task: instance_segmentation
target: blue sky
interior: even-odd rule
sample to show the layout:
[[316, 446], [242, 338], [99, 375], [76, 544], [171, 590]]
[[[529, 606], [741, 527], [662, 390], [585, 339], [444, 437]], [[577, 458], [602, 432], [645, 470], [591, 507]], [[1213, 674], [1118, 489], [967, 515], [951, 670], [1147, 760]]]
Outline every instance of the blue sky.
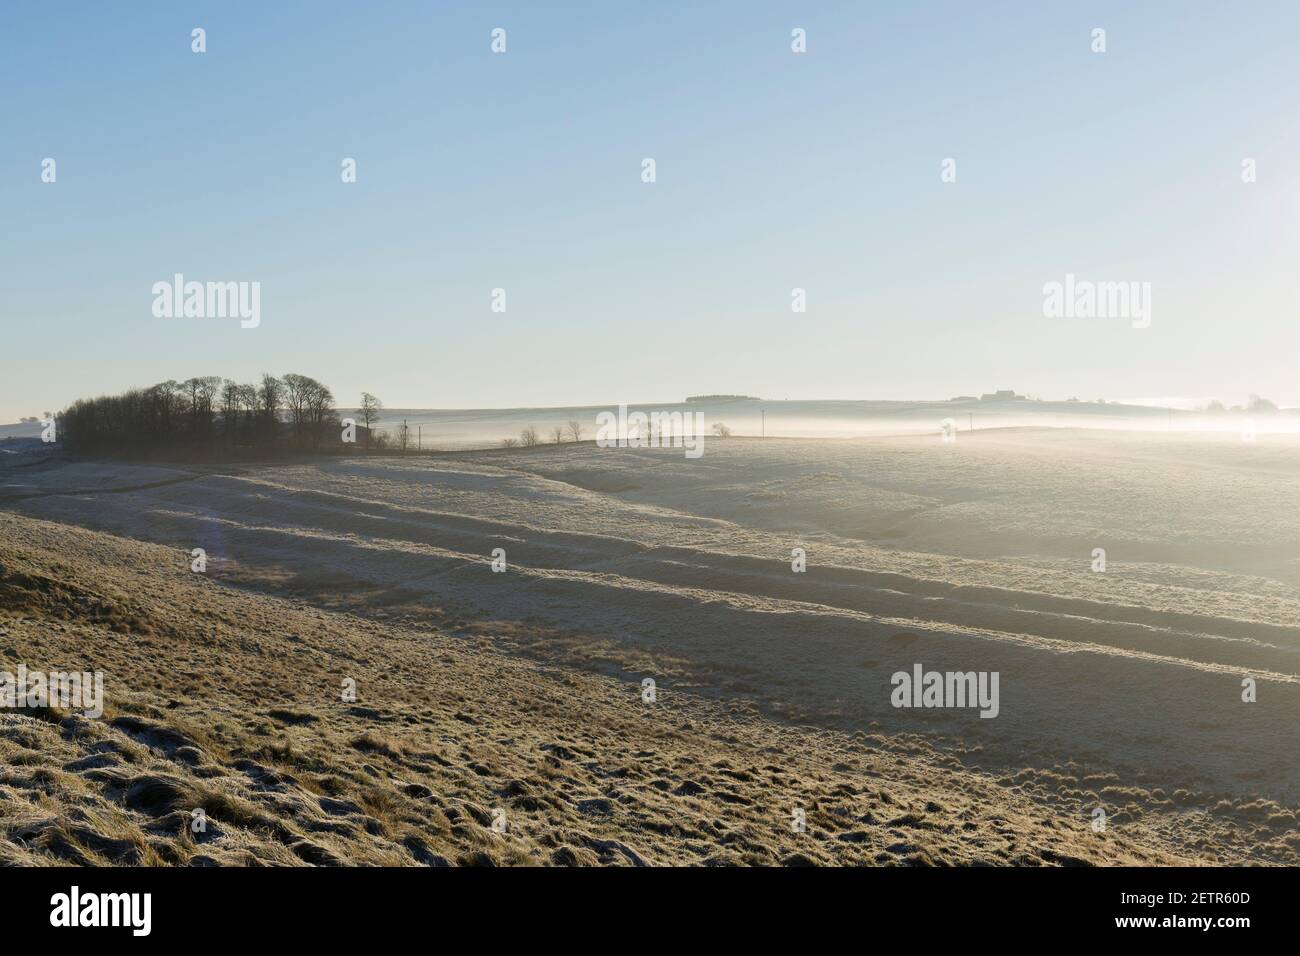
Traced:
[[[690, 393], [739, 392], [771, 398], [941, 398], [1005, 387], [1053, 398], [1217, 397], [1239, 403], [1251, 392], [1299, 405], [1296, 270], [1300, 221], [1300, 6], [1293, 3], [662, 3], [27, 3], [0, 7], [0, 298], [0, 421], [59, 408], [77, 396], [209, 373], [249, 381], [265, 370], [316, 375], [348, 406], [367, 388], [395, 407], [479, 407], [675, 401]], [[1090, 280], [1151, 282], [1152, 325], [1141, 330], [1120, 319], [1045, 319], [1041, 287], [1069, 272]], [[190, 279], [261, 282], [262, 322], [154, 318], [150, 286], [179, 272]], [[807, 29], [808, 53], [790, 53], [791, 28]], [[357, 159], [358, 183], [340, 182], [342, 158]], [[507, 29], [508, 52], [490, 53], [492, 28]], [[807, 289], [808, 312], [791, 313], [791, 288]], [[1107, 53], [1089, 51], [1092, 28], [1107, 29]], [[191, 28], [207, 30], [207, 53], [190, 52]], [[1241, 183], [1241, 158], [1257, 160], [1258, 182]], [[641, 183], [641, 158], [656, 159], [658, 182]], [[943, 158], [957, 159], [957, 183], [939, 181]], [[489, 311], [494, 287], [507, 289], [507, 313]], [[40, 182], [43, 158], [57, 160], [57, 183]]]

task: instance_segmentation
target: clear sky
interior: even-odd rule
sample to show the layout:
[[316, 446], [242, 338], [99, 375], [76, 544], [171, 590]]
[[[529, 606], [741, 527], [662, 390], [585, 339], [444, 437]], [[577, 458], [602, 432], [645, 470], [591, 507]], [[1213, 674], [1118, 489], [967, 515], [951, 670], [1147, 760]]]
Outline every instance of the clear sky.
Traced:
[[[0, 422], [59, 408], [78, 396], [206, 373], [250, 380], [265, 370], [316, 375], [349, 407], [364, 388], [394, 407], [479, 407], [675, 401], [691, 393], [739, 392], [770, 398], [941, 398], [1007, 387], [1048, 398], [1216, 397], [1241, 403], [1249, 392], [1300, 405], [1297, 267], [1300, 241], [1300, 3], [653, 2], [90, 2], [54, 4], [7, 0], [0, 10]], [[153, 317], [151, 285], [180, 272], [188, 279], [261, 282], [261, 324]], [[1069, 273], [1086, 280], [1151, 282], [1151, 323], [1043, 316], [1043, 285]], [[357, 159], [358, 183], [341, 183], [342, 158]], [[807, 54], [790, 52], [792, 28], [807, 30]], [[490, 52], [492, 28], [507, 29], [507, 53]], [[791, 288], [807, 289], [807, 312], [791, 312]], [[489, 310], [494, 287], [507, 289], [507, 313]], [[192, 28], [206, 29], [207, 53], [191, 53]], [[641, 182], [642, 158], [656, 159], [657, 183]], [[1242, 158], [1257, 160], [1257, 182], [1242, 183]], [[1091, 52], [1093, 27], [1106, 28], [1106, 53]], [[940, 182], [944, 158], [956, 159], [957, 182]], [[45, 157], [57, 160], [57, 182], [40, 181]]]

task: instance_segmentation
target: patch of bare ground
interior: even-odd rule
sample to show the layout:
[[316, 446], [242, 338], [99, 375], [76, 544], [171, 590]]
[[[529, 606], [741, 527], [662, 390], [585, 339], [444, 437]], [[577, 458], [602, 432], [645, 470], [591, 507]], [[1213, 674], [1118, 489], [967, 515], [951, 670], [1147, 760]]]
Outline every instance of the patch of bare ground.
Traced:
[[[1213, 862], [1225, 851], [1220, 833], [1189, 809], [1182, 841], [1143, 821], [1146, 792], [1113, 795], [1134, 805], [1130, 816], [1095, 834], [1084, 806], [1116, 782], [1084, 779], [1064, 766], [1051, 801], [1040, 773], [1031, 782], [974, 771], [917, 739], [787, 726], [741, 704], [697, 696], [665, 679], [653, 704], [641, 701], [638, 673], [619, 677], [507, 653], [496, 642], [349, 616], [286, 599], [229, 589], [191, 572], [183, 552], [0, 512], [0, 667], [104, 672], [107, 705], [100, 720], [54, 710], [0, 711], [0, 862], [8, 864], [143, 865], [1072, 865]], [[1234, 808], [1277, 843], [1278, 857], [1296, 854], [1293, 813], [1270, 805]], [[356, 701], [343, 700], [344, 681], [355, 681]], [[194, 831], [198, 809], [207, 825]]]

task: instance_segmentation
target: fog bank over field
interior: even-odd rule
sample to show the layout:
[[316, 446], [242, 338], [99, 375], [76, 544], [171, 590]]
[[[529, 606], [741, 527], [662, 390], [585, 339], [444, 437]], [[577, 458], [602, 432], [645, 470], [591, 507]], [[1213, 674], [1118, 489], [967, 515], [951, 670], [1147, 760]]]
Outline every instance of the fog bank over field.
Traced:
[[[1098, 401], [1048, 401], [1019, 397], [1011, 398], [966, 397], [947, 400], [770, 400], [747, 398], [669, 403], [626, 401], [627, 411], [668, 414], [701, 413], [708, 431], [714, 423], [724, 424], [736, 436], [799, 438], [846, 438], [941, 432], [948, 421], [957, 432], [995, 428], [1038, 427], [1247, 434], [1300, 433], [1300, 409], [1273, 409], [1269, 403], [1250, 411], [1245, 403], [1219, 411]], [[569, 423], [579, 422], [585, 441], [596, 437], [598, 417], [603, 412], [618, 413], [619, 401], [604, 405], [470, 409], [384, 408], [377, 430], [393, 434], [405, 420], [411, 431], [411, 442], [425, 449], [461, 450], [496, 446], [530, 425], [537, 429], [543, 443], [551, 442], [554, 429], [563, 428], [569, 441]], [[40, 421], [0, 425], [0, 438], [40, 436]], [[342, 403], [337, 408], [340, 417], [356, 416], [356, 408]]]
[[[1241, 433], [1252, 428], [1257, 433], [1300, 433], [1300, 413], [1289, 409], [1267, 414], [1249, 414], [1243, 411], [1217, 413], [1111, 403], [1016, 400], [888, 401], [775, 401], [750, 399], [696, 403], [627, 402], [628, 412], [702, 413], [708, 430], [715, 423], [725, 424], [735, 436], [798, 438], [848, 438], [940, 432], [948, 419], [956, 430], [1026, 427]], [[391, 431], [405, 420], [426, 449], [465, 449], [493, 446], [531, 425], [537, 429], [544, 442], [550, 442], [552, 430], [576, 420], [582, 424], [587, 441], [596, 437], [597, 417], [603, 412], [618, 413], [618, 402], [603, 406], [496, 409], [385, 409], [379, 429]]]

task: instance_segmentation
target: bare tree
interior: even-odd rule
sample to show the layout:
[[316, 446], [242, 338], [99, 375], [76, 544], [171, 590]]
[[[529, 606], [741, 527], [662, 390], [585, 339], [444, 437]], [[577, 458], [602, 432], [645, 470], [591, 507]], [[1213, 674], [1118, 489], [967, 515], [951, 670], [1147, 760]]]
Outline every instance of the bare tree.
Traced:
[[257, 410], [262, 420], [261, 429], [267, 439], [274, 438], [278, 429], [279, 420], [278, 415], [284, 399], [284, 386], [280, 379], [267, 373], [263, 373], [258, 391], [258, 406]]
[[505, 448], [513, 448], [518, 446], [518, 439], [512, 437], [502, 438], [501, 444]]
[[188, 402], [189, 411], [191, 418], [191, 431], [196, 436], [205, 435], [211, 431], [213, 407], [222, 382], [220, 376], [199, 376], [187, 380], [180, 385]]
[[714, 435], [720, 438], [726, 438], [731, 436], [731, 429], [725, 424], [720, 422], [712, 424], [712, 430]]
[[226, 379], [221, 390], [221, 406], [223, 425], [223, 429], [226, 435], [233, 440], [236, 432], [239, 411], [242, 402], [239, 383]]
[[204, 413], [210, 416], [222, 387], [223, 381], [222, 376], [203, 376], [198, 379], [199, 386], [198, 393], [200, 405]]
[[309, 400], [311, 379], [305, 376], [290, 372], [282, 377], [285, 395], [285, 402], [296, 439], [301, 443], [306, 426], [308, 414], [307, 409]]
[[521, 430], [520, 435], [520, 444], [526, 447], [535, 447], [539, 442], [539, 438], [537, 430], [534, 426], [530, 425]]
[[566, 433], [563, 426], [555, 426], [551, 433], [554, 443], [558, 445], [564, 441], [564, 437]]
[[307, 421], [311, 442], [313, 449], [318, 448], [322, 437], [327, 431], [336, 430], [337, 418], [334, 409], [335, 400], [331, 390], [322, 383], [314, 379], [310, 379], [307, 397]]
[[248, 432], [251, 428], [251, 424], [256, 415], [258, 404], [258, 387], [254, 384], [243, 384], [238, 386], [238, 400], [245, 413], [245, 431]]
[[318, 447], [321, 435], [326, 424], [332, 422], [334, 398], [329, 388], [311, 377], [290, 372], [283, 377], [287, 405], [296, 438], [300, 443], [309, 443], [312, 448]]
[[371, 437], [371, 431], [373, 427], [380, 419], [379, 413], [383, 407], [382, 402], [375, 396], [367, 392], [363, 392], [361, 406], [356, 413], [361, 417], [362, 423], [366, 429], [366, 448], [370, 449]]
[[394, 441], [400, 450], [404, 452], [408, 449], [410, 436], [410, 429], [405, 419], [395, 430]]
[[572, 420], [568, 422], [568, 430], [574, 442], [580, 442], [583, 432], [583, 426], [576, 420]]

